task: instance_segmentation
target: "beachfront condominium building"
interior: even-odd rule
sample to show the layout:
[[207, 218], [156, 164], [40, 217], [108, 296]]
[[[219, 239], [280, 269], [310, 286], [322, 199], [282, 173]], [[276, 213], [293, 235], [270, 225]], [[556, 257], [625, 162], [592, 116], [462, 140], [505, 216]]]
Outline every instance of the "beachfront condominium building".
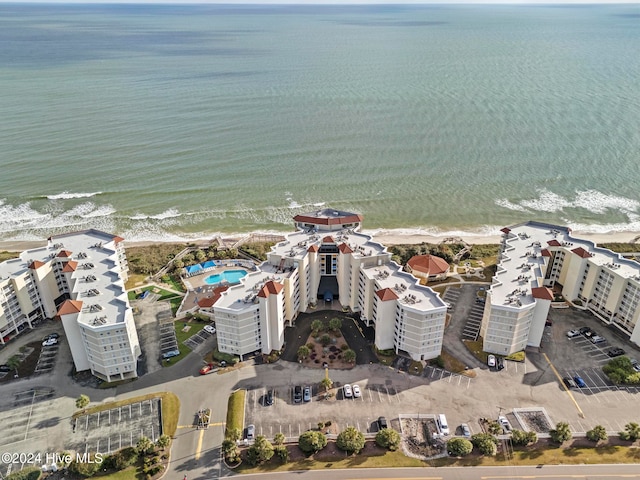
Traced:
[[501, 251], [496, 273], [487, 294], [481, 330], [485, 351], [505, 355], [524, 350], [527, 346], [540, 347], [549, 310], [554, 299], [553, 289], [561, 294], [565, 299], [576, 307], [590, 311], [604, 323], [613, 326], [635, 343], [640, 345], [640, 328], [637, 323], [640, 316], [640, 264], [625, 258], [609, 250], [597, 247], [593, 242], [573, 237], [569, 228], [535, 222], [528, 222], [502, 229]]
[[433, 290], [419, 284], [418, 279], [403, 271], [383, 245], [373, 241], [370, 236], [358, 232], [362, 219], [361, 215], [329, 209], [321, 210], [293, 217], [298, 230], [286, 236], [285, 240], [275, 245], [260, 268], [244, 277], [240, 284], [229, 288], [212, 307], [217, 328], [218, 344], [220, 351], [241, 356], [253, 352], [269, 353], [283, 348], [285, 327], [293, 325], [299, 313], [326, 303], [339, 302], [341, 306], [359, 314], [365, 324], [375, 329], [375, 346], [380, 349], [391, 349], [417, 360], [436, 358], [441, 352], [447, 306]]
[[95, 230], [86, 230], [49, 238], [46, 246], [25, 251], [17, 258], [0, 263], [0, 333], [3, 343], [26, 328], [34, 328], [44, 319], [59, 318], [63, 325], [76, 370], [81, 371], [91, 370], [92, 374], [107, 381], [113, 381], [137, 377], [136, 364], [141, 352], [132, 312], [124, 285], [129, 273], [122, 238]]

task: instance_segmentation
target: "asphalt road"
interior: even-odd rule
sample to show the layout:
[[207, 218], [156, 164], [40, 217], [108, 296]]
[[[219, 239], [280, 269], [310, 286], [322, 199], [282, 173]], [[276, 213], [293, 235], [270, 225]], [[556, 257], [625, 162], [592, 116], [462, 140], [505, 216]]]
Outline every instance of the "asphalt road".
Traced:
[[431, 468], [355, 469], [344, 470], [283, 472], [238, 476], [244, 480], [258, 479], [263, 480], [278, 480], [288, 478], [301, 478], [305, 480], [355, 480], [359, 479], [374, 480], [407, 480], [411, 479], [432, 480], [495, 480], [542, 479], [546, 480], [585, 479], [612, 480], [624, 478], [629, 479], [640, 479], [640, 471], [638, 465], [569, 465], [565, 466], [552, 466], [502, 467], [453, 467]]

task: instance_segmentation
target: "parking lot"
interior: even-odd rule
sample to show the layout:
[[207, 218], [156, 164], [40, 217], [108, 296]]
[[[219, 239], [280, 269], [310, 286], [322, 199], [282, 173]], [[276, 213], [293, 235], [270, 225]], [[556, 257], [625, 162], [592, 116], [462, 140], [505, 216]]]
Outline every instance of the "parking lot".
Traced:
[[[524, 362], [505, 361], [503, 370], [488, 369], [484, 364], [469, 365], [477, 375], [474, 379], [427, 365], [419, 377], [381, 366], [362, 366], [350, 371], [330, 371], [330, 377], [334, 382], [335, 397], [327, 400], [317, 388], [323, 374], [285, 363], [294, 373], [276, 376], [272, 381], [262, 377], [260, 384], [248, 381], [245, 425], [255, 424], [257, 433], [271, 437], [279, 431], [289, 437], [296, 437], [309, 428], [317, 428], [318, 422], [332, 421], [340, 432], [349, 424], [369, 434], [377, 431], [376, 420], [381, 415], [396, 423], [400, 415], [432, 415], [445, 412], [453, 432], [462, 423], [468, 423], [474, 433], [481, 431], [480, 418], [496, 419], [499, 414], [507, 417], [515, 428], [522, 428], [513, 414], [513, 408], [545, 409], [554, 424], [561, 421], [567, 421], [574, 432], [581, 433], [601, 423], [612, 435], [622, 430], [626, 423], [637, 420], [636, 407], [640, 388], [614, 386], [603, 373], [602, 366], [611, 359], [605, 352], [612, 347], [622, 347], [630, 357], [640, 358], [640, 351], [588, 313], [571, 309], [551, 310], [549, 316], [550, 325], [546, 326], [540, 352], [529, 351]], [[607, 339], [607, 343], [595, 345], [583, 337], [567, 338], [566, 331], [587, 325]], [[312, 401], [295, 404], [293, 400], [294, 385], [312, 385]], [[340, 387], [345, 383], [358, 384], [363, 392], [360, 398], [344, 399]], [[567, 390], [561, 382], [564, 377], [581, 376], [586, 387]], [[275, 405], [265, 406], [263, 400], [270, 386], [274, 389]], [[288, 377], [290, 381], [283, 385], [282, 379]]]
[[135, 446], [139, 438], [144, 436], [155, 442], [162, 433], [161, 428], [160, 399], [156, 398], [139, 402], [133, 403], [109, 410], [92, 414], [80, 416], [74, 421], [73, 432], [66, 443], [77, 451], [82, 452], [88, 451], [93, 452], [109, 453], [128, 446]]
[[3, 397], [3, 408], [0, 412], [0, 423], [2, 427], [2, 435], [0, 439], [0, 447], [5, 451], [12, 451], [16, 445], [28, 445], [37, 439], [47, 435], [43, 431], [46, 427], [58, 424], [61, 420], [55, 413], [53, 400], [55, 396], [55, 391], [48, 387], [34, 387]]
[[41, 350], [39, 358], [34, 371], [35, 374], [42, 374], [50, 372], [54, 368], [56, 361], [57, 356], [60, 346], [60, 338], [57, 344], [48, 346], [43, 346]]
[[204, 329], [200, 330], [200, 331], [193, 335], [182, 343], [187, 346], [192, 350], [194, 350], [212, 336], [212, 334], [208, 332]]

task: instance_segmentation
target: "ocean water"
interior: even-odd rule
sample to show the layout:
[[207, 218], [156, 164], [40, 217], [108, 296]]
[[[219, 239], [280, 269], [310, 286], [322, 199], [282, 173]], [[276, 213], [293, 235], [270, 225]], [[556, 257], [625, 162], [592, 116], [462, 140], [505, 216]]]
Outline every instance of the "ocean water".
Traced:
[[207, 237], [216, 232], [290, 231], [292, 215], [326, 206], [363, 213], [367, 230], [388, 229], [436, 234], [467, 233], [495, 234], [503, 226], [531, 219], [560, 223], [585, 232], [640, 231], [640, 5], [585, 6], [188, 6], [57, 6], [1, 4], [0, 19], [0, 241], [34, 240], [65, 231], [93, 227], [121, 234], [129, 240], [165, 240]]

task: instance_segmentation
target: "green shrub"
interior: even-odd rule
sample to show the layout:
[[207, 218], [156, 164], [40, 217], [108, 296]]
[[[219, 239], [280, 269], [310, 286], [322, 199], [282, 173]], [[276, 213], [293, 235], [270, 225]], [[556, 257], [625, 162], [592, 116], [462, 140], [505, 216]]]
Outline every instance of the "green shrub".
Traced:
[[606, 441], [608, 437], [605, 427], [601, 425], [596, 425], [594, 428], [586, 432], [587, 439], [593, 442]]
[[37, 480], [43, 475], [39, 467], [34, 466], [32, 467], [27, 467], [21, 470], [13, 472], [5, 477], [8, 480]]
[[254, 442], [247, 451], [247, 459], [250, 465], [254, 466], [263, 464], [272, 458], [274, 454], [274, 447], [264, 436], [260, 435], [256, 437]]
[[348, 427], [338, 435], [336, 442], [336, 446], [342, 450], [351, 453], [358, 453], [364, 448], [365, 442], [365, 438], [363, 434], [359, 431], [353, 427]]
[[80, 475], [84, 477], [91, 477], [99, 471], [101, 467], [101, 463], [94, 461], [94, 457], [92, 454], [88, 462], [79, 462], [75, 460], [71, 462], [69, 466], [69, 470], [73, 473]]
[[450, 439], [447, 443], [447, 451], [453, 456], [460, 457], [465, 456], [471, 453], [473, 449], [473, 445], [468, 439], [458, 437]]
[[325, 447], [327, 443], [327, 439], [325, 435], [321, 432], [317, 431], [307, 431], [300, 435], [298, 443], [300, 449], [305, 453], [309, 454], [314, 453], [319, 451]]
[[122, 470], [135, 463], [136, 463], [139, 457], [138, 453], [134, 447], [126, 447], [114, 453], [110, 456], [113, 460], [113, 469], [118, 470]]
[[400, 444], [401, 438], [398, 432], [392, 429], [388, 428], [384, 428], [377, 432], [375, 439], [376, 444], [383, 448], [393, 451], [397, 450]]
[[274, 453], [275, 455], [280, 461], [283, 465], [289, 461], [289, 452], [286, 446], [282, 445], [278, 445], [274, 447]]
[[476, 447], [481, 454], [484, 455], [495, 456], [497, 453], [497, 443], [498, 441], [496, 437], [490, 434], [486, 433], [478, 433], [480, 434], [475, 434], [471, 437], [471, 441], [474, 447]]
[[569, 426], [566, 422], [560, 422], [556, 424], [556, 428], [549, 431], [550, 437], [555, 443], [562, 443], [571, 439], [572, 437], [572, 433]]

